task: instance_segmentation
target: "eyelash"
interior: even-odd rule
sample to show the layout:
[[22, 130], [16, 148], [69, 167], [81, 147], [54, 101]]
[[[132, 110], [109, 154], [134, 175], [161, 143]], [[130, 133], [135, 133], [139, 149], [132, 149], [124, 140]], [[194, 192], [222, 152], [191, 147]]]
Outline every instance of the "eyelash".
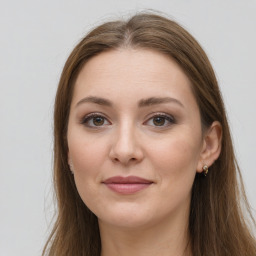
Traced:
[[[161, 128], [167, 127], [171, 125], [176, 123], [176, 122], [173, 116], [163, 113], [154, 113], [154, 115], [153, 115], [142, 124], [145, 124], [157, 117], [164, 118], [164, 125], [156, 126], [158, 125], [152, 125], [150, 126]], [[89, 128], [99, 128], [103, 126], [104, 126], [104, 124], [102, 125], [96, 126], [98, 125], [89, 125], [88, 123], [94, 119], [95, 118], [102, 118], [105, 124], [106, 119], [109, 124], [106, 125], [112, 124], [107, 120], [108, 119], [99, 113], [91, 113], [82, 118], [83, 119], [79, 122]], [[166, 125], [166, 120], [169, 123], [167, 124]]]
[[108, 119], [101, 114], [99, 113], [93, 113], [89, 114], [82, 118], [81, 122], [79, 122], [87, 127], [92, 128], [96, 128], [101, 126], [97, 126], [89, 125], [88, 122], [93, 120], [93, 118], [100, 118], [104, 119], [104, 123], [106, 119], [107, 120]]
[[[164, 128], [176, 123], [176, 122], [173, 116], [169, 115], [170, 114], [160, 113], [154, 113], [149, 119], [148, 118], [146, 122], [143, 123], [148, 123], [151, 119], [153, 122], [153, 119], [159, 117], [157, 118], [161, 117], [159, 118], [164, 118], [164, 122], [165, 124], [160, 126], [155, 125], [151, 125], [151, 126], [160, 128]], [[167, 124], [166, 124], [166, 120], [169, 123]]]

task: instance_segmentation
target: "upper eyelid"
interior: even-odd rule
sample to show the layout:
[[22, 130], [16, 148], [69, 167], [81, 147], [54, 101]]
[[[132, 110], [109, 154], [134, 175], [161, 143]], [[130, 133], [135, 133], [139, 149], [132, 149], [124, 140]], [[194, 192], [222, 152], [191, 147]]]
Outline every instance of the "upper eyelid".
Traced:
[[153, 112], [155, 113], [151, 113], [147, 118], [147, 120], [148, 120], [156, 116], [167, 117], [169, 117], [174, 120], [172, 121], [175, 121], [175, 119], [173, 115], [165, 113], [166, 112]]
[[[80, 119], [80, 123], [84, 123], [86, 119], [92, 118], [96, 116], [99, 116], [104, 118], [109, 122], [111, 123], [110, 119], [107, 115], [100, 112], [93, 112], [89, 113], [84, 116]], [[174, 122], [176, 121], [173, 115], [165, 113], [166, 112], [155, 112], [153, 113], [152, 113], [148, 115], [147, 115], [146, 119], [143, 123], [147, 122], [147, 121], [156, 116], [167, 117], [171, 118], [173, 121]]]
[[109, 117], [108, 117], [104, 114], [100, 112], [92, 112], [90, 113], [89, 113], [85, 115], [80, 119], [81, 123], [85, 120], [91, 118], [95, 117], [96, 116], [102, 117], [106, 119], [110, 122], [109, 119]]

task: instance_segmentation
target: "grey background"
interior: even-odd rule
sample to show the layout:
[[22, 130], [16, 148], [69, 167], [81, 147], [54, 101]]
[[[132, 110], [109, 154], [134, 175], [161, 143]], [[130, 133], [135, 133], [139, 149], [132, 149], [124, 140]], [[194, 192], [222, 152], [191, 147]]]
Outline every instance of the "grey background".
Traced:
[[255, 48], [256, 42], [256, 1], [218, 0], [213, 1], [197, 0], [159, 0], [155, 1], [123, 0], [88, 1], [48, 0], [41, 1], [37, 0], [13, 1], [0, 1], [0, 146], [0, 255], [9, 256], [32, 256], [39, 255], [46, 240], [53, 211], [51, 174], [52, 162], [52, 115], [54, 96], [61, 70], [69, 53], [83, 35], [92, 27], [112, 18], [117, 18], [147, 8], [155, 9], [167, 13], [192, 33], [198, 40], [206, 51], [215, 69], [225, 101], [237, 155], [242, 171], [249, 199], [253, 208], [256, 209], [256, 173], [255, 168], [256, 138], [255, 134], [256, 120], [255, 112], [256, 108], [256, 81], [255, 68], [256, 52]]

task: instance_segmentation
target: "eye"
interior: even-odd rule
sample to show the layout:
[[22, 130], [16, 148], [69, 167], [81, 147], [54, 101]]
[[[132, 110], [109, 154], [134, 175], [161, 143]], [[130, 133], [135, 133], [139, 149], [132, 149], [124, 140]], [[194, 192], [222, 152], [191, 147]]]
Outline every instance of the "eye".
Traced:
[[82, 124], [88, 127], [99, 127], [107, 125], [111, 124], [110, 123], [105, 117], [99, 114], [91, 113], [93, 114], [90, 114], [86, 116], [81, 120], [81, 124]]
[[152, 126], [159, 127], [165, 127], [170, 125], [174, 123], [175, 123], [174, 118], [172, 116], [165, 114], [157, 114], [155, 115], [149, 119], [147, 120], [145, 124]]

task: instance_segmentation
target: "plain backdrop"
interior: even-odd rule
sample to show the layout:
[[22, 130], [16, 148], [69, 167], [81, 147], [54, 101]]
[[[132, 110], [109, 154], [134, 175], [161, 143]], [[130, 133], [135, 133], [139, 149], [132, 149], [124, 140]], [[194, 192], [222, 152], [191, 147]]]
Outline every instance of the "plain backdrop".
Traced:
[[21, 0], [1, 1], [0, 10], [0, 194], [0, 255], [7, 256], [34, 256], [39, 255], [46, 240], [53, 211], [52, 194], [52, 151], [53, 143], [52, 130], [53, 126], [52, 117], [54, 97], [58, 81], [63, 65], [71, 50], [90, 28], [110, 19], [129, 15], [144, 9], [153, 9], [167, 13], [192, 33], [198, 40], [206, 51], [214, 67], [225, 101], [237, 155], [242, 171], [247, 193], [252, 207], [256, 209], [256, 171], [255, 167], [256, 151], [256, 75], [255, 71], [256, 49], [256, 1], [217, 0], [213, 1], [199, 0], [195, 1], [189, 0], [104, 0], [100, 1], [72, 0]]

